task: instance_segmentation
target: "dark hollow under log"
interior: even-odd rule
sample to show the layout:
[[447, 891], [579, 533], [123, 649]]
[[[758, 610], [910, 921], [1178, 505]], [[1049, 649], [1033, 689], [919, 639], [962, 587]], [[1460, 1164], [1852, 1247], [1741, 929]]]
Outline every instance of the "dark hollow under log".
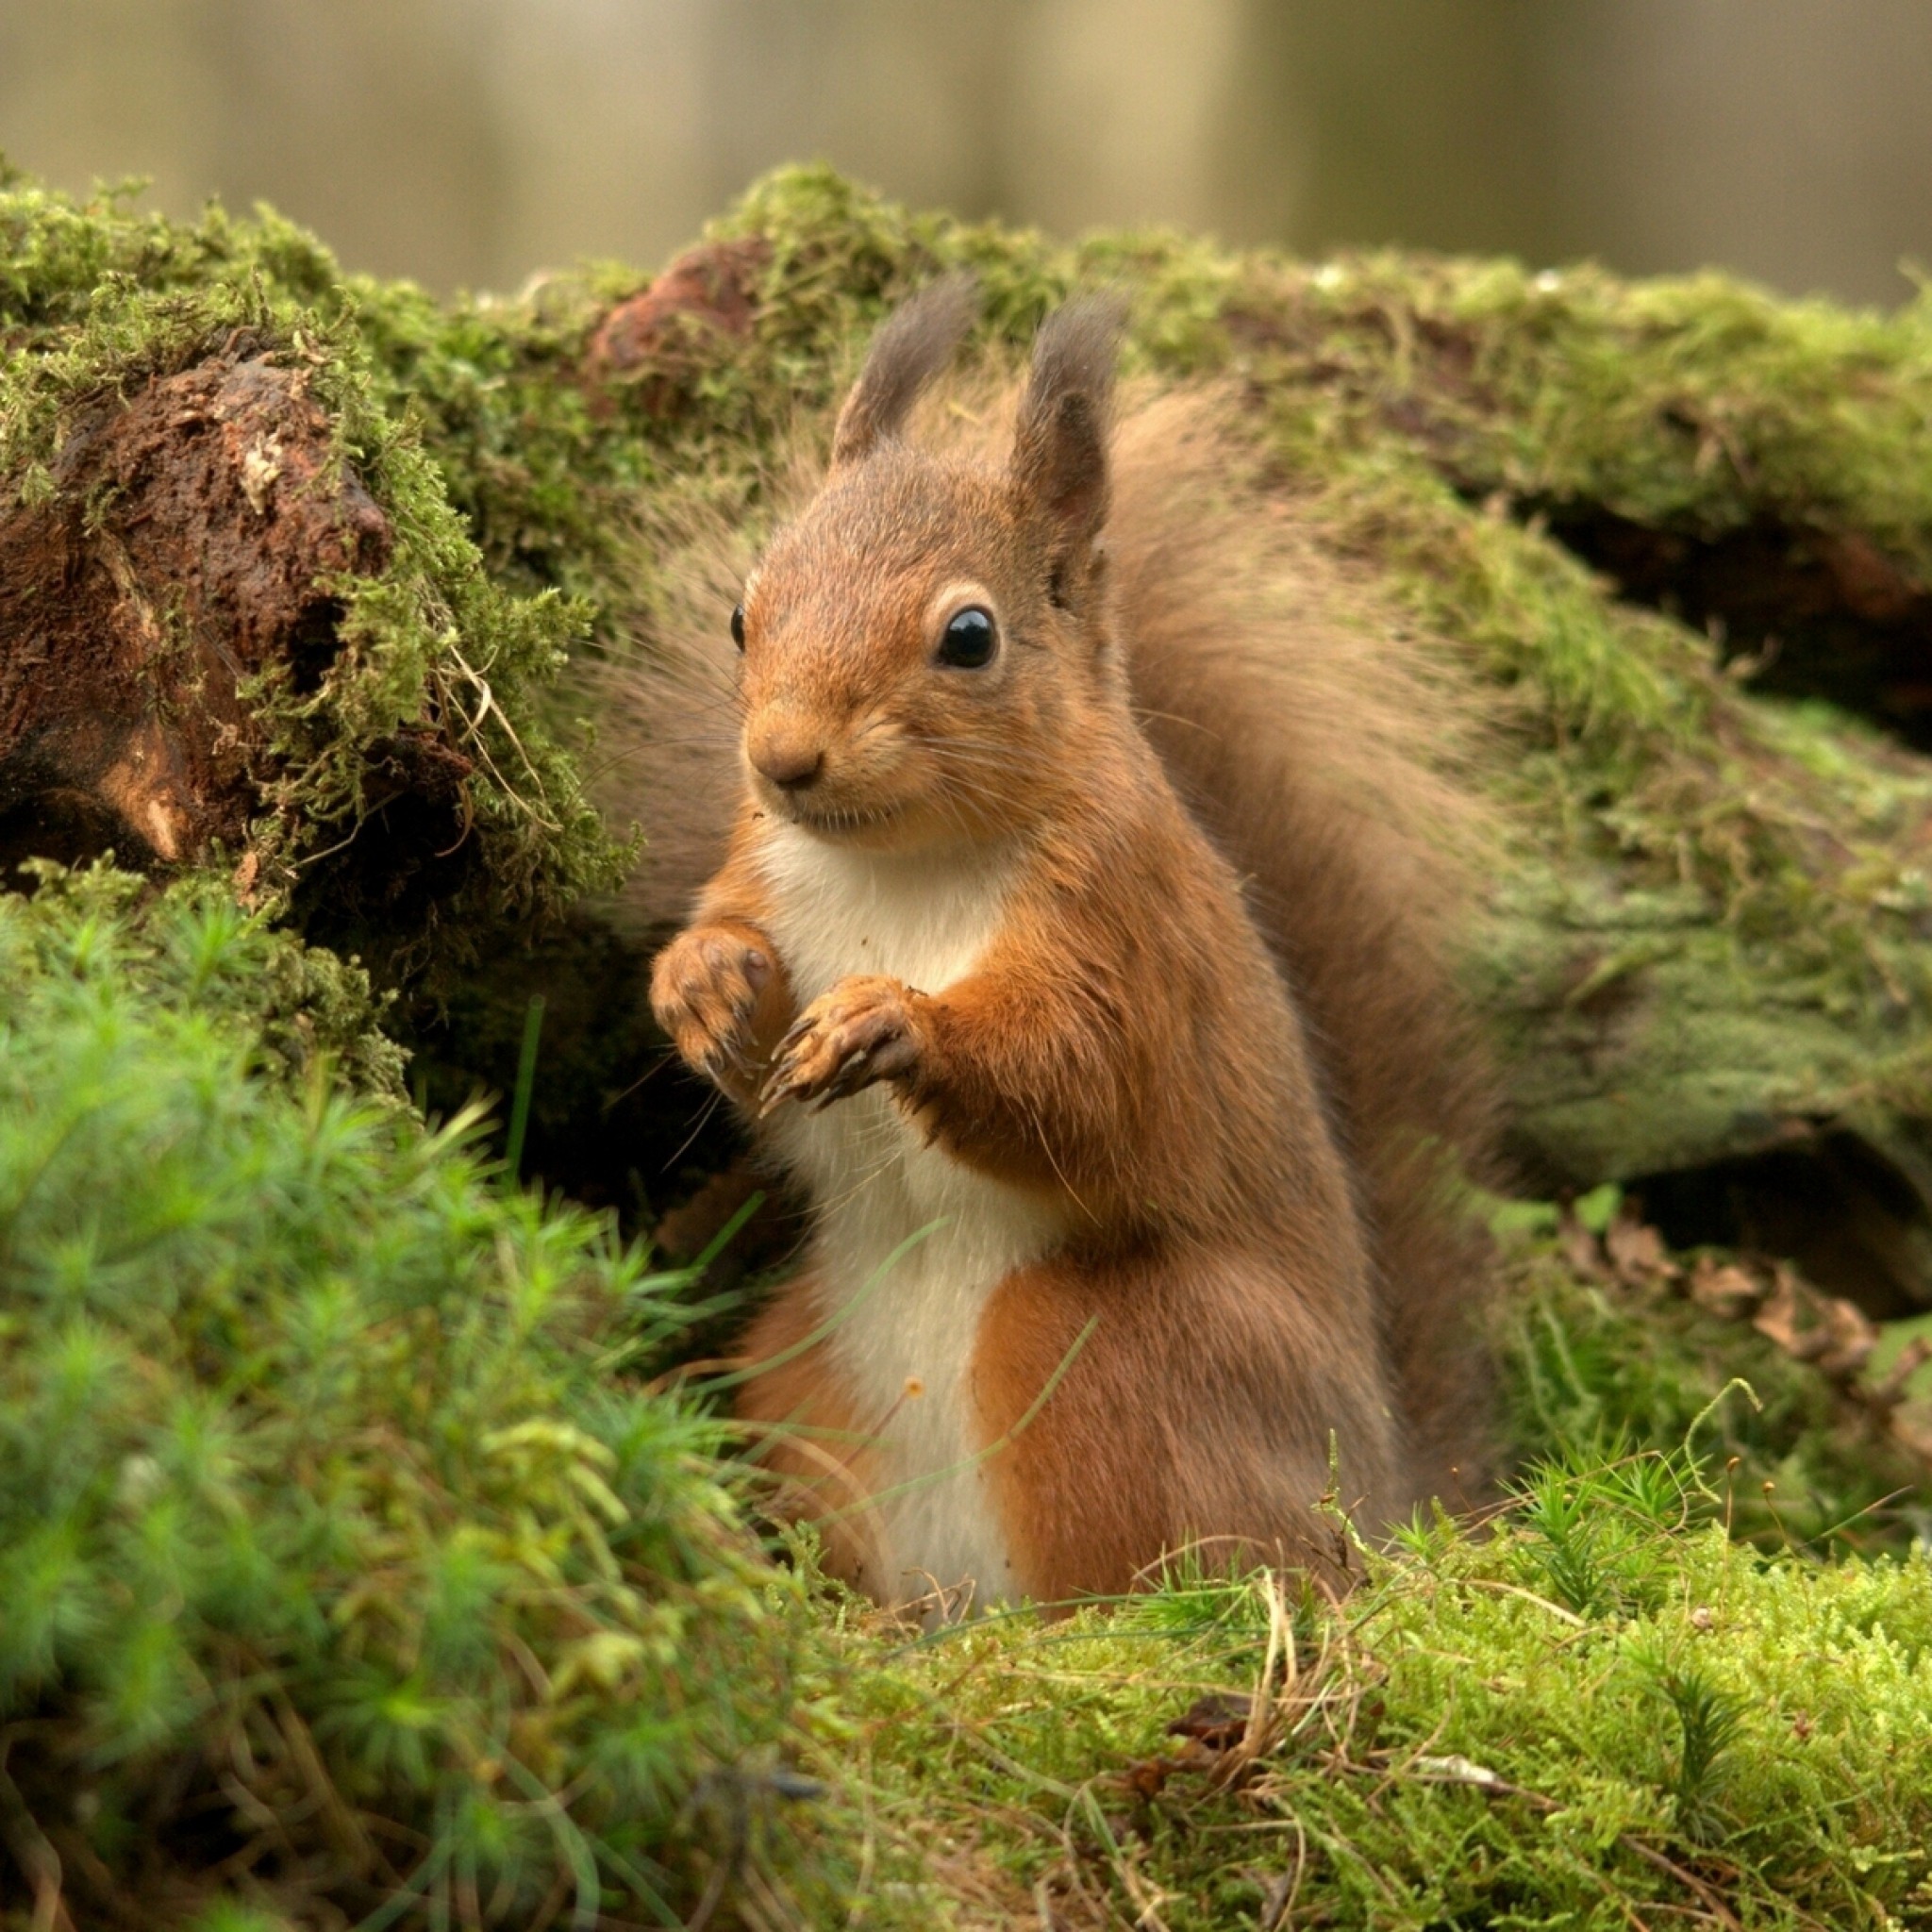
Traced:
[[1707, 538], [1647, 526], [1596, 505], [1527, 506], [1543, 516], [1551, 535], [1611, 577], [1624, 597], [1663, 610], [1710, 633], [1724, 661], [1749, 658], [1753, 686], [1761, 692], [1789, 697], [1821, 697], [1886, 727], [1918, 751], [1932, 750], [1932, 592], [1860, 533], [1807, 529], [1766, 518], [1723, 537]]

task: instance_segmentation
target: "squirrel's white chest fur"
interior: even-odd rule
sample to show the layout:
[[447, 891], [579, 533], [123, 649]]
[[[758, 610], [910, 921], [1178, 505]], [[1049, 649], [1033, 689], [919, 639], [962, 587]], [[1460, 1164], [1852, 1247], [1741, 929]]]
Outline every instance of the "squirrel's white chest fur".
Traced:
[[[832, 1329], [826, 1345], [849, 1383], [877, 1458], [881, 1497], [869, 1523], [886, 1574], [876, 1581], [882, 1595], [905, 1599], [971, 1584], [970, 1601], [982, 1607], [1013, 1593], [1011, 1562], [979, 1456], [986, 1443], [969, 1374], [981, 1314], [998, 1282], [1051, 1248], [1060, 1228], [1050, 1208], [925, 1144], [882, 1085], [816, 1112], [787, 1106], [767, 1124], [777, 1150], [813, 1199], [815, 1260]], [[1001, 924], [1011, 879], [1008, 864], [981, 857], [951, 862], [865, 854], [830, 845], [792, 826], [774, 827], [761, 866], [772, 895], [771, 932], [801, 1008], [849, 974], [885, 974], [930, 993], [968, 973]]]

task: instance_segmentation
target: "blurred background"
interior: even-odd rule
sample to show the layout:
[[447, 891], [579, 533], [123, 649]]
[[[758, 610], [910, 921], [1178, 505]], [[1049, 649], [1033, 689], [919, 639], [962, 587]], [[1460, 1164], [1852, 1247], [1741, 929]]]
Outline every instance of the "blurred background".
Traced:
[[1726, 265], [1784, 291], [1890, 305], [1911, 292], [1900, 263], [1932, 263], [1932, 0], [0, 0], [0, 153], [62, 187], [145, 174], [160, 208], [188, 214], [211, 193], [241, 208], [260, 197], [319, 231], [350, 267], [413, 276], [435, 288], [513, 288], [534, 270], [591, 254], [655, 266], [757, 174], [780, 160], [824, 158], [905, 200], [1071, 232], [1090, 225], [1159, 223], [1307, 252], [1380, 242], [1511, 253], [1542, 265], [1588, 256], [1632, 274]]

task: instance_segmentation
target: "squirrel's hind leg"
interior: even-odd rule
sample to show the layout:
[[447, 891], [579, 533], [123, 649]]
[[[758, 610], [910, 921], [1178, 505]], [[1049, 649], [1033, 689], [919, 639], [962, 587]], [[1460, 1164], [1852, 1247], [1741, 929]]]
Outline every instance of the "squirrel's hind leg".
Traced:
[[1158, 1581], [1166, 1559], [1191, 1551], [1209, 1571], [1271, 1563], [1307, 1571], [1330, 1589], [1346, 1589], [1355, 1569], [1352, 1542], [1339, 1514], [1326, 1507], [1331, 1432], [1341, 1441], [1341, 1484], [1365, 1474], [1377, 1491], [1391, 1453], [1375, 1391], [1342, 1388], [1334, 1353], [1293, 1319], [1273, 1273], [1240, 1257], [1135, 1257], [1104, 1262], [1058, 1260], [1017, 1272], [999, 1286], [981, 1319], [972, 1378], [1003, 1526], [1021, 1590], [1041, 1603], [1121, 1594]]
[[865, 1501], [878, 1488], [856, 1401], [824, 1339], [801, 1347], [824, 1323], [815, 1276], [808, 1271], [783, 1285], [749, 1328], [741, 1350], [750, 1371], [734, 1402], [734, 1414], [750, 1438], [750, 1458], [779, 1480], [774, 1514], [813, 1523], [821, 1534], [824, 1569], [854, 1589], [883, 1601], [884, 1567], [868, 1522]]

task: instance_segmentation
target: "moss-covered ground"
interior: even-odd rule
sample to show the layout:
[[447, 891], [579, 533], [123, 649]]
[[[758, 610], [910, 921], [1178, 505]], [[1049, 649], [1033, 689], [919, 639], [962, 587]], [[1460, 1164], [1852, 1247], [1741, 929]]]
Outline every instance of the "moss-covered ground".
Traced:
[[[741, 324], [684, 317], [622, 366], [597, 360], [598, 329], [641, 278], [604, 266], [456, 305], [341, 274], [319, 243], [270, 216], [168, 225], [119, 196], [79, 206], [16, 180], [0, 189], [0, 475], [12, 502], [43, 500], [74, 416], [248, 331], [304, 368], [398, 541], [379, 575], [341, 585], [342, 648], [316, 690], [264, 689], [281, 761], [256, 836], [268, 890], [245, 915], [212, 868], [155, 888], [101, 873], [0, 898], [0, 1915], [8, 1926], [1096, 1925], [1932, 1924], [1932, 1603], [1922, 1464], [1769, 1324], [1591, 1263], [1553, 1205], [1498, 1208], [1509, 1278], [1499, 1327], [1517, 1496], [1487, 1524], [1419, 1523], [1340, 1607], [1275, 1579], [1180, 1574], [1139, 1601], [920, 1636], [887, 1626], [759, 1529], [752, 1481], [668, 1366], [710, 1306], [593, 1213], [510, 1184], [475, 1121], [441, 1125], [477, 1081], [513, 1088], [529, 995], [585, 975], [540, 911], [578, 899], [610, 1005], [549, 1034], [522, 1094], [538, 1172], [564, 1175], [572, 1139], [625, 1143], [589, 1191], [643, 1212], [667, 1183], [626, 1149], [652, 1130], [622, 941], [583, 908], [629, 834], [584, 806], [585, 699], [559, 658], [648, 649], [678, 533], [701, 510], [758, 525], [774, 463], [821, 419], [875, 318], [934, 271], [971, 264], [986, 291], [985, 347], [1012, 355], [1061, 294], [1094, 278], [1128, 286], [1141, 374], [1237, 382], [1280, 492], [1485, 712], [1474, 779], [1499, 805], [1506, 854], [1470, 937], [1471, 977], [1498, 1038], [1526, 1191], [1636, 1187], [1827, 1145], [1840, 1164], [1815, 1252], [1890, 1316], [1927, 1272], [1928, 809], [1922, 709], [1891, 662], [1918, 635], [1932, 572], [1932, 308], [1856, 317], [1707, 278], [1668, 285], [1386, 257], [1307, 266], [1158, 236], [1058, 243], [905, 212], [815, 170], [761, 184], [716, 231], [748, 284]], [[328, 853], [366, 836], [365, 749], [405, 723], [463, 751], [480, 858], [381, 924], [331, 911]], [[302, 937], [363, 943], [384, 984]], [[1790, 636], [1772, 639], [1763, 586], [1782, 587]]]
[[463, 1124], [426, 1131], [400, 1102], [364, 981], [192, 883], [155, 899], [109, 871], [0, 901], [0, 1767], [17, 1923], [90, 1924], [675, 1924], [713, 1906], [752, 1924], [1597, 1924], [1689, 1906], [1764, 1924], [1909, 1924], [1924, 1892], [1932, 1586], [1898, 1462], [1813, 1373], [1745, 1328], [1576, 1267], [1550, 1216], [1502, 1209], [1513, 1279], [1501, 1334], [1522, 1493], [1490, 1526], [1420, 1523], [1341, 1607], [1270, 1579], [1177, 1574], [1145, 1600], [914, 1637], [817, 1580], [808, 1548], [764, 1553], [715, 1424], [651, 1377], [704, 1305], [690, 1276], [655, 1275], [598, 1221], [493, 1179]]
[[1692, 1919], [1763, 1926], [1920, 1925], [1932, 1908], [1926, 1849], [1932, 1770], [1925, 1757], [1932, 1576], [1922, 1557], [1831, 1561], [1753, 1551], [1724, 1534], [1724, 1502], [1682, 1458], [1657, 1454], [1534, 1469], [1511, 1509], [1479, 1541], [1445, 1524], [1418, 1524], [1345, 1606], [1309, 1605], [1272, 1579], [1177, 1578], [1150, 1597], [1062, 1623], [993, 1622], [893, 1646], [857, 1630], [845, 1641], [869, 1658], [857, 1699], [857, 1757], [880, 1832], [926, 1845], [962, 1899], [961, 1923], [1085, 1925], [1622, 1926]]

